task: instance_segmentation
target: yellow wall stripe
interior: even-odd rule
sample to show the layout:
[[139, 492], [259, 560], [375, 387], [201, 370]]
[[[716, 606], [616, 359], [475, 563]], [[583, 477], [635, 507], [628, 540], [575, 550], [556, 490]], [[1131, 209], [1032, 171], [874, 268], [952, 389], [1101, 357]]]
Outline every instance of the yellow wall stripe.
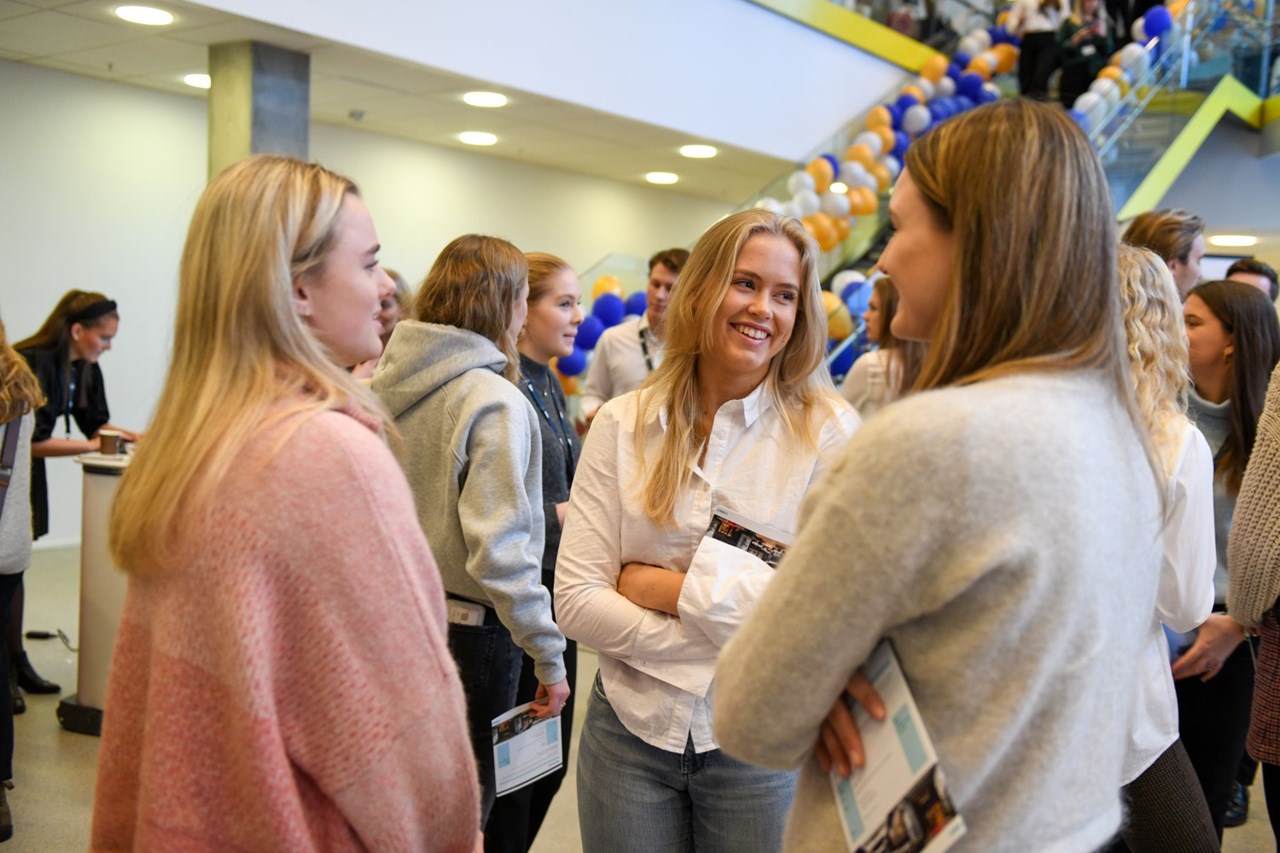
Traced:
[[892, 29], [826, 0], [749, 0], [757, 5], [812, 28], [879, 58], [913, 72], [918, 72], [928, 58], [938, 54], [933, 49]]
[[1264, 106], [1262, 99], [1231, 75], [1222, 78], [1181, 132], [1176, 137], [1119, 212], [1118, 219], [1124, 221], [1156, 207], [1223, 117], [1229, 112], [1239, 117], [1258, 130], [1263, 126]]

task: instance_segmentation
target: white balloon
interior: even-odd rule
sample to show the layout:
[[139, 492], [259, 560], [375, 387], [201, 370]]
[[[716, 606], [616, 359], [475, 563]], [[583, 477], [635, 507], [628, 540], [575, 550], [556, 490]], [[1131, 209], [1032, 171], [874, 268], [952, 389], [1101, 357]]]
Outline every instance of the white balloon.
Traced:
[[869, 189], [873, 192], [878, 193], [879, 191], [879, 184], [876, 178], [868, 172], [861, 176], [858, 185]]
[[879, 156], [883, 145], [883, 141], [879, 135], [871, 131], [867, 131], [857, 135], [853, 140], [853, 144], [859, 144], [866, 145], [872, 152], [873, 157]]
[[958, 52], [966, 54], [972, 58], [985, 49], [982, 44], [971, 36], [966, 36], [959, 41], [957, 48]]
[[1082, 113], [1089, 119], [1090, 127], [1096, 130], [1100, 120], [1106, 112], [1106, 99], [1096, 92], [1089, 91], [1080, 95], [1073, 104], [1073, 108]]
[[1145, 25], [1143, 19], [1139, 18], [1133, 22], [1131, 29], [1131, 35], [1135, 43], [1142, 44], [1146, 44], [1149, 40], [1145, 31]]
[[841, 295], [846, 287], [853, 283], [866, 282], [866, 277], [863, 273], [853, 270], [845, 270], [838, 273], [832, 278], [831, 285], [831, 292]]
[[991, 47], [991, 37], [987, 30], [983, 28], [976, 28], [969, 33], [967, 37], [976, 41], [980, 44], [979, 50], [985, 50]]
[[1138, 73], [1133, 69], [1140, 69], [1142, 61], [1145, 56], [1145, 52], [1142, 45], [1131, 43], [1123, 47], [1120, 52], [1120, 64], [1123, 69], [1129, 70], [1133, 73]]
[[788, 192], [794, 196], [800, 192], [807, 190], [811, 191], [814, 190], [816, 185], [813, 176], [804, 170], [798, 170], [788, 178], [786, 186]]
[[939, 97], [952, 97], [955, 93], [955, 81], [948, 76], [943, 76], [936, 85], [936, 95]]
[[921, 133], [929, 127], [932, 121], [932, 116], [926, 106], [916, 105], [907, 109], [903, 116], [902, 127], [906, 132], [914, 135]]
[[999, 66], [999, 59], [996, 54], [988, 50], [981, 53], [976, 58], [986, 63], [990, 73], [994, 75], [997, 71]]
[[936, 93], [934, 83], [920, 76], [911, 84], [920, 89], [924, 96], [926, 102], [932, 99]]
[[896, 179], [899, 175], [901, 171], [901, 165], [898, 159], [890, 153], [880, 158], [879, 162], [887, 169], [890, 175], [891, 179]]
[[784, 208], [783, 204], [776, 199], [769, 197], [765, 197], [758, 200], [754, 206], [757, 209], [764, 209], [776, 214], [783, 214]]
[[846, 161], [841, 164], [839, 176], [839, 180], [849, 187], [860, 186], [860, 180], [868, 174], [865, 168], [861, 163], [854, 161]]
[[810, 189], [806, 189], [796, 193], [793, 197], [793, 201], [800, 213], [801, 217], [808, 216], [819, 212], [821, 208], [821, 204], [817, 193]]
[[781, 209], [779, 215], [787, 217], [802, 218], [802, 214], [799, 208], [794, 201], [786, 201], [781, 204]]
[[1114, 79], [1106, 78], [1098, 78], [1089, 86], [1089, 91], [1099, 94], [1107, 101], [1108, 105], [1107, 109], [1112, 110], [1118, 105], [1121, 99], [1121, 91], [1119, 86]]
[[822, 195], [820, 200], [822, 212], [836, 218], [848, 216], [851, 205], [849, 198], [845, 193], [828, 191]]

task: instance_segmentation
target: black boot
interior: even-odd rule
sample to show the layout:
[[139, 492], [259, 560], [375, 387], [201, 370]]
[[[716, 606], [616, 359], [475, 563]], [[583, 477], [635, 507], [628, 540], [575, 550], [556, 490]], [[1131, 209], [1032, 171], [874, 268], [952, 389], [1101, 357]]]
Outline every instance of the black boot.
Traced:
[[61, 686], [41, 677], [34, 669], [26, 653], [24, 652], [11, 658], [10, 665], [11, 671], [16, 671], [18, 684], [26, 693], [39, 694], [56, 694], [61, 692]]
[[26, 707], [25, 700], [17, 682], [16, 672], [11, 668], [9, 671], [9, 684], [11, 693], [12, 711], [14, 715], [19, 715], [25, 713]]
[[1229, 804], [1224, 816], [1224, 826], [1230, 828], [1240, 826], [1246, 822], [1249, 809], [1249, 789], [1238, 781], [1233, 783], [1233, 789]]
[[0, 782], [0, 842], [9, 841], [13, 835], [13, 822], [10, 808], [7, 801], [6, 791], [13, 789], [13, 783], [10, 779]]

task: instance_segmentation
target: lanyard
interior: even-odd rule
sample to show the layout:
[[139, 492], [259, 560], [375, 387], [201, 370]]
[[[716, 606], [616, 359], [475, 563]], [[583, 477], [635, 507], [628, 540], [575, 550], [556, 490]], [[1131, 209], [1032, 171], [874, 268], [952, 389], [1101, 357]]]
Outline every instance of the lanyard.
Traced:
[[77, 388], [74, 367], [70, 367], [66, 375], [67, 379], [67, 398], [64, 413], [63, 411], [66, 436], [69, 440], [71, 436], [71, 418], [73, 413], [75, 396]]
[[653, 373], [654, 367], [647, 343], [647, 341], [644, 329], [638, 329], [638, 335], [641, 349], [646, 366], [649, 373]]
[[565, 417], [558, 400], [551, 389], [549, 383], [555, 380], [549, 376], [547, 393], [552, 399], [556, 414], [556, 422], [552, 421], [550, 413], [542, 400], [542, 396], [535, 388], [534, 384], [528, 376], [523, 377], [531, 399], [556, 436], [558, 443], [562, 445], [565, 459], [565, 465], [568, 482], [572, 482], [575, 469], [575, 463], [572, 450], [572, 444]]

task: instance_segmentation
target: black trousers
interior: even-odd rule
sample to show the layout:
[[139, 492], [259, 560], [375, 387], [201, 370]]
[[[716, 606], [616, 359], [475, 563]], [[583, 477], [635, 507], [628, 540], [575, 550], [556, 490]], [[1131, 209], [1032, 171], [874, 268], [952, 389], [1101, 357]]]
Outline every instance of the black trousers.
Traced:
[[1265, 795], [1265, 799], [1269, 813], [1270, 824], [1278, 847], [1280, 847], [1280, 765], [1262, 763], [1262, 772]]
[[[0, 781], [13, 779], [12, 764], [14, 749], [14, 724], [12, 703], [7, 697], [10, 657], [7, 651], [0, 655], [0, 674], [3, 678], [0, 684], [4, 684], [6, 693], [4, 701], [0, 701]], [[0, 636], [7, 635], [13, 597], [23, 580], [23, 572], [0, 576], [0, 614], [5, 623], [5, 631]]]
[[1250, 644], [1243, 641], [1226, 660], [1217, 676], [1204, 683], [1196, 676], [1175, 682], [1180, 718], [1180, 735], [1201, 785], [1218, 838], [1222, 838], [1224, 817], [1244, 750], [1249, 726], [1254, 680], [1254, 666]]
[[1022, 40], [1018, 63], [1018, 73], [1020, 93], [1024, 96], [1042, 100], [1047, 98], [1049, 79], [1059, 62], [1059, 50], [1056, 32], [1035, 32], [1026, 34]]

